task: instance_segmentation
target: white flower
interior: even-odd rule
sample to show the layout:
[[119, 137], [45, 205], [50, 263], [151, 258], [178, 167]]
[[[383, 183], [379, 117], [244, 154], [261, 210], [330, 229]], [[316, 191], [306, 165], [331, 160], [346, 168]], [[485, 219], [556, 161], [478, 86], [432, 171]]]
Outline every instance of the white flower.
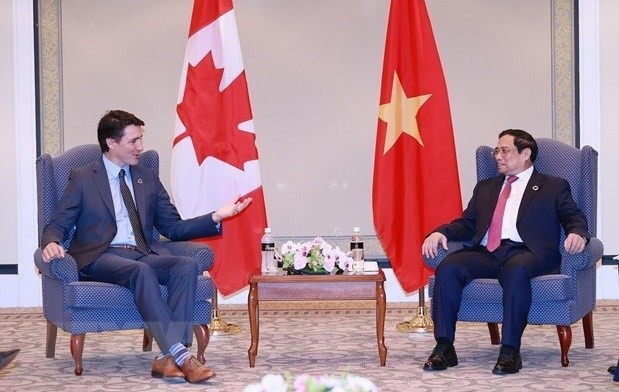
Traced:
[[366, 378], [348, 374], [346, 377], [346, 384], [349, 386], [350, 390], [356, 391], [373, 392], [379, 391], [373, 382]]
[[288, 384], [285, 378], [282, 375], [268, 374], [262, 378], [261, 383], [257, 384], [258, 383], [250, 384], [244, 388], [244, 392], [288, 392]]
[[323, 267], [327, 272], [331, 272], [335, 267], [336, 259], [336, 254], [334, 250], [329, 247], [322, 250], [324, 261]]
[[264, 392], [262, 388], [261, 384], [255, 383], [247, 385], [244, 389], [243, 392]]
[[348, 253], [343, 251], [338, 247], [334, 248], [321, 237], [316, 237], [312, 240], [301, 244], [296, 244], [291, 241], [286, 242], [281, 248], [281, 260], [284, 269], [304, 270], [305, 269], [311, 270], [317, 273], [324, 272], [331, 273], [336, 267], [341, 270], [348, 270], [352, 263], [352, 259]]
[[292, 241], [288, 241], [282, 245], [281, 250], [281, 254], [284, 255], [290, 253], [295, 253], [299, 250], [299, 246], [293, 242]]

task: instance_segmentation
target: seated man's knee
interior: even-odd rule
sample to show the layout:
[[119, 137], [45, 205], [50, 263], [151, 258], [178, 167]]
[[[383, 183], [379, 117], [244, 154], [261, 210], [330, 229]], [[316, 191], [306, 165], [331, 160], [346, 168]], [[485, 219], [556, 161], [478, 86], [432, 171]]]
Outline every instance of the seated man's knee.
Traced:
[[452, 274], [457, 273], [461, 270], [461, 264], [459, 261], [452, 257], [447, 256], [444, 260], [441, 261], [435, 271], [435, 276], [442, 275], [448, 275]]
[[198, 276], [199, 272], [198, 264], [193, 258], [184, 256], [179, 256], [177, 259], [177, 263], [176, 265], [180, 272], [184, 274], [192, 275], [193, 276]]
[[158, 285], [158, 280], [156, 272], [147, 264], [143, 263], [137, 263], [133, 271], [133, 282], [142, 281], [140, 282], [148, 281], [152, 281]]
[[533, 277], [532, 271], [528, 267], [526, 264], [512, 263], [514, 264], [507, 265], [499, 274], [498, 279], [501, 285], [505, 285], [507, 282], [511, 282], [513, 284], [528, 284]]

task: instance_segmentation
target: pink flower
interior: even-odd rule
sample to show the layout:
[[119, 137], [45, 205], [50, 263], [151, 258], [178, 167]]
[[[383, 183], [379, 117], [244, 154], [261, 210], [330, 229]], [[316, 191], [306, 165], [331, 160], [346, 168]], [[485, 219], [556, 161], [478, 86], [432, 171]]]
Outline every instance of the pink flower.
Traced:
[[282, 245], [281, 251], [282, 255], [288, 254], [289, 253], [293, 253], [297, 251], [298, 251], [298, 245], [291, 241], [288, 241]]
[[336, 260], [336, 256], [337, 256], [334, 250], [329, 247], [322, 250], [323, 256], [324, 258], [323, 267], [326, 271], [331, 272], [335, 267]]
[[293, 388], [295, 392], [306, 392], [307, 390], [306, 388], [307, 380], [311, 377], [307, 374], [303, 374], [296, 377], [296, 378], [293, 385]]
[[303, 253], [299, 252], [294, 255], [294, 268], [298, 270], [303, 269], [306, 265], [307, 261], [306, 257]]

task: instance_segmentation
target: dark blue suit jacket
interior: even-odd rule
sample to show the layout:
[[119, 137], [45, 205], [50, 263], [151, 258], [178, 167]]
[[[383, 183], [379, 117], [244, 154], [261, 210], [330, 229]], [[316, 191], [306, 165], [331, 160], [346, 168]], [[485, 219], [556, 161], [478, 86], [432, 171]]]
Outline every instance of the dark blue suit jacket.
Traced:
[[[61, 200], [50, 222], [43, 231], [41, 242], [42, 248], [51, 242], [63, 243], [74, 226], [75, 232], [68, 252], [76, 259], [79, 269], [89, 264], [107, 250], [117, 232], [116, 220], [112, 196], [103, 160], [99, 159], [93, 163], [71, 171], [68, 183]], [[177, 210], [171, 202], [168, 194], [154, 171], [143, 166], [137, 165], [130, 167], [137, 211], [150, 249], [156, 254], [170, 254], [152, 235], [154, 227], [164, 236], [173, 241], [187, 240], [220, 234], [219, 226], [213, 220], [210, 214], [186, 220], [182, 220]]]
[[[538, 260], [544, 260], [559, 264], [560, 260], [560, 237], [562, 228], [567, 234], [572, 233], [585, 237], [588, 241], [590, 237], [586, 218], [572, 197], [569, 184], [565, 179], [542, 174], [534, 170], [524, 192], [518, 213], [516, 226], [519, 234], [525, 244]], [[443, 233], [448, 240], [463, 241], [472, 241], [474, 245], [479, 245], [489, 227], [492, 217], [505, 176], [502, 175], [478, 182], [474, 189], [472, 197], [461, 218], [455, 220], [434, 230]]]

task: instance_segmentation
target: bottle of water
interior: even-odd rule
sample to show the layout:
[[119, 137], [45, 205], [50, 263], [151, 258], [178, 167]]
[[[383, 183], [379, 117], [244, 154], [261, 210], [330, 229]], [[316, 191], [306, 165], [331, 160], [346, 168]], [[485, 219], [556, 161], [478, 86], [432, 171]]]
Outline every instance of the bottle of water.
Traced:
[[353, 260], [353, 272], [358, 273], [362, 273], [364, 265], [364, 244], [362, 235], [361, 235], [359, 227], [353, 227], [353, 233], [351, 237], [350, 244], [351, 256]]
[[262, 258], [262, 262], [261, 269], [263, 273], [270, 272], [274, 272], [277, 270], [277, 266], [275, 258], [275, 246], [273, 237], [271, 233], [271, 229], [267, 227], [264, 230], [264, 234], [261, 240]]

